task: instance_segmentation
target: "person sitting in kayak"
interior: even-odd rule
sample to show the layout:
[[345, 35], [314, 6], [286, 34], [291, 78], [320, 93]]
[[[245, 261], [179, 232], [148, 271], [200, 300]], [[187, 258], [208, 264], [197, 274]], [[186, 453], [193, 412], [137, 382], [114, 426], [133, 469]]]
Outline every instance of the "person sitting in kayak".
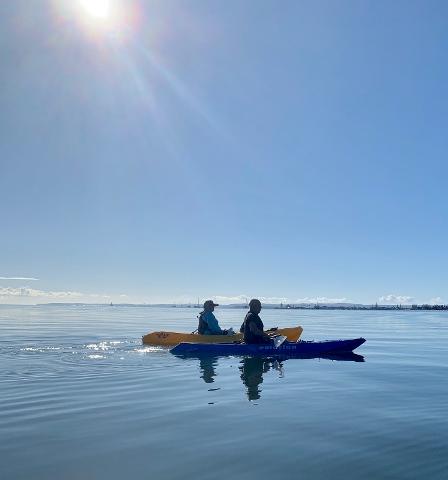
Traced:
[[252, 299], [249, 303], [249, 310], [242, 325], [240, 330], [243, 334], [245, 343], [250, 344], [271, 344], [273, 340], [269, 335], [264, 332], [264, 326], [259, 314], [262, 308], [261, 303], [258, 299]]
[[210, 300], [205, 301], [203, 306], [204, 310], [198, 315], [199, 324], [198, 325], [198, 333], [202, 335], [223, 335], [227, 334], [227, 331], [221, 329], [215, 316], [213, 313], [215, 307], [219, 305]]

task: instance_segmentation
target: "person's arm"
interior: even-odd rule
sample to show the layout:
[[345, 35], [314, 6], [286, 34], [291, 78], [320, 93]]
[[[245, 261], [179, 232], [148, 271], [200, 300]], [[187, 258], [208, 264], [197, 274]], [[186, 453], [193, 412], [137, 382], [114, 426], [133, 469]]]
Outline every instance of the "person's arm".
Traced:
[[209, 312], [211, 313], [206, 314], [204, 320], [206, 321], [208, 328], [208, 330], [212, 333], [210, 334], [220, 335], [224, 333], [222, 329], [220, 328], [217, 320], [213, 313]]

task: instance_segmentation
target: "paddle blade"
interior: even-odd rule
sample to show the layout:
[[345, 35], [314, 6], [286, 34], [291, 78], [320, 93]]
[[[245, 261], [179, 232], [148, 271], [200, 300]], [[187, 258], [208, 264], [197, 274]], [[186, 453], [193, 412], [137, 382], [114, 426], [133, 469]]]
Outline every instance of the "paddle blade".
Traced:
[[285, 340], [287, 339], [287, 337], [282, 335], [281, 335], [274, 337], [273, 340], [275, 348], [277, 348], [282, 345]]

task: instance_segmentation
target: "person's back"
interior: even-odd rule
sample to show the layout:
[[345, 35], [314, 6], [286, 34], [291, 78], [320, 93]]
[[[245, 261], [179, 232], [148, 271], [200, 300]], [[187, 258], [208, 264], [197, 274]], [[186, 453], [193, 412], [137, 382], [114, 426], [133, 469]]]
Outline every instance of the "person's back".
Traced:
[[264, 331], [264, 326], [259, 314], [261, 310], [261, 302], [256, 299], [252, 299], [249, 304], [250, 311], [247, 314], [241, 328], [243, 335], [245, 343], [252, 344], [262, 343], [263, 344], [272, 342], [272, 340]]

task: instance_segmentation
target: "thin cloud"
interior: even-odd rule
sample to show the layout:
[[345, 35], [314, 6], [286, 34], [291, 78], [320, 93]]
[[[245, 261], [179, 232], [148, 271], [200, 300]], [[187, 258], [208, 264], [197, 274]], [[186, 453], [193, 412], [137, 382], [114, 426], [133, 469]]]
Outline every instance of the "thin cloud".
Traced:
[[349, 301], [348, 299], [344, 297], [340, 298], [333, 298], [322, 296], [320, 297], [306, 297], [297, 299], [294, 303], [299, 303], [297, 304], [303, 303], [307, 304], [320, 303], [348, 303]]
[[[223, 305], [228, 304], [245, 304], [253, 298], [257, 298], [263, 303], [272, 303], [274, 304], [287, 303], [290, 301], [285, 297], [277, 297], [257, 296], [241, 294], [235, 295], [210, 295], [199, 298], [200, 305], [207, 299], [211, 299]], [[196, 304], [197, 299], [192, 298], [191, 295], [181, 295], [174, 299], [175, 303], [185, 304], [192, 303]]]
[[0, 279], [1, 280], [10, 280], [27, 281], [36, 281], [40, 280], [38, 278], [30, 277], [5, 277], [1, 276]]
[[240, 295], [228, 296], [220, 295], [212, 296], [212, 298], [223, 304], [238, 303], [247, 303], [250, 299], [254, 298], [258, 298], [261, 302], [266, 303], [287, 303], [288, 299], [285, 297], [274, 297], [258, 296]]
[[61, 298], [78, 298], [83, 296], [83, 294], [79, 292], [69, 291], [46, 291], [25, 287], [15, 288], [8, 287], [4, 288], [0, 288], [0, 296], [5, 297], [38, 297]]
[[378, 301], [379, 303], [394, 304], [409, 304], [413, 302], [415, 297], [403, 295], [388, 294], [390, 295], [386, 295], [379, 297]]
[[53, 299], [76, 300], [89, 298], [92, 299], [108, 299], [112, 297], [110, 295], [93, 293], [88, 294], [74, 291], [46, 291], [24, 287], [17, 288], [7, 287], [0, 287], [0, 298], [41, 298], [55, 300]]
[[[298, 298], [297, 301], [287, 297], [273, 296], [257, 296], [241, 294], [236, 295], [211, 295], [207, 297], [221, 304], [245, 304], [252, 298], [258, 298], [262, 303], [269, 304], [298, 304], [302, 303], [306, 304], [325, 303], [348, 303], [351, 301], [345, 297], [334, 298], [323, 296]], [[176, 298], [177, 303], [189, 303], [196, 302], [196, 300], [192, 300], [190, 296], [186, 295]], [[201, 304], [205, 298], [200, 301]]]
[[439, 296], [433, 298], [431, 298], [429, 302], [430, 305], [439, 305], [444, 303], [443, 299]]

